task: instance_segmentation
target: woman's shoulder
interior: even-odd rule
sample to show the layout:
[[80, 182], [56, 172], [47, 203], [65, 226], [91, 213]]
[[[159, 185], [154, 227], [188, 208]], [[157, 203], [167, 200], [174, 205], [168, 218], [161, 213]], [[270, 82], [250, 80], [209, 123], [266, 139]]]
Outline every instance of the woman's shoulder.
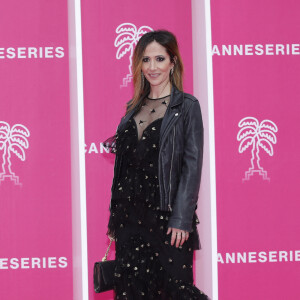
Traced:
[[183, 93], [183, 111], [188, 112], [194, 110], [201, 110], [199, 101], [198, 100], [194, 95], [184, 92]]
[[191, 94], [188, 93], [180, 89], [178, 89], [174, 84], [172, 87], [172, 92], [173, 96], [177, 98], [182, 98], [182, 96], [184, 100], [187, 100], [185, 101], [183, 102], [194, 102], [198, 101], [196, 97]]
[[197, 98], [191, 94], [184, 92], [183, 93], [184, 99], [188, 101], [197, 102], [195, 101], [199, 102]]
[[192, 116], [191, 115], [195, 116], [199, 118], [201, 117], [202, 118], [201, 108], [200, 104], [198, 100], [194, 95], [184, 92], [183, 93], [183, 98], [184, 98], [182, 110], [184, 115], [186, 116], [188, 115]]

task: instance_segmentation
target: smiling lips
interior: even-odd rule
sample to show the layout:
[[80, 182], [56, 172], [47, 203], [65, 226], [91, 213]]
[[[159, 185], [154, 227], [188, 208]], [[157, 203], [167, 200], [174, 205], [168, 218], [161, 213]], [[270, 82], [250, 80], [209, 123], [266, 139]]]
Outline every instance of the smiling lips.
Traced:
[[157, 73], [152, 73], [154, 74], [150, 74], [148, 75], [152, 78], [156, 78], [161, 74]]

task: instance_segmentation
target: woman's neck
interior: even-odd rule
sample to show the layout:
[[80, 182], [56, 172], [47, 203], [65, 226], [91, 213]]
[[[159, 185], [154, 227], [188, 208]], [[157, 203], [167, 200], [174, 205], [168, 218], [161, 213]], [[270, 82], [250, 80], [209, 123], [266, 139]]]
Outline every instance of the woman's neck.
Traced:
[[155, 99], [156, 98], [160, 98], [169, 95], [171, 91], [171, 84], [169, 80], [166, 85], [164, 82], [162, 85], [156, 86], [151, 86], [150, 88], [150, 92], [148, 96], [151, 98]]

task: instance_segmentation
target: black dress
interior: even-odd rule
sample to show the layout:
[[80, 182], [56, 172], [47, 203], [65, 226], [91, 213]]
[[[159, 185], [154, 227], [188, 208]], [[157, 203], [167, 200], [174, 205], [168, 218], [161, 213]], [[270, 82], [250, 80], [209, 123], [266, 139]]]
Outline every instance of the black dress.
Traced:
[[119, 180], [116, 184], [116, 188], [112, 192], [110, 216], [107, 232], [115, 237], [116, 260], [115, 279], [115, 299], [127, 299], [131, 300], [146, 299], [208, 299], [206, 295], [193, 285], [193, 252], [195, 244], [196, 225], [198, 221], [194, 216], [193, 227], [194, 231], [190, 233], [189, 239], [179, 248], [170, 245], [171, 234], [167, 235], [168, 222], [171, 212], [161, 211], [159, 205], [160, 201], [158, 173], [159, 133], [163, 117], [157, 118], [144, 129], [139, 140], [138, 135], [138, 125], [133, 117], [127, 122], [126, 128], [116, 137], [116, 147], [117, 155], [123, 155]]

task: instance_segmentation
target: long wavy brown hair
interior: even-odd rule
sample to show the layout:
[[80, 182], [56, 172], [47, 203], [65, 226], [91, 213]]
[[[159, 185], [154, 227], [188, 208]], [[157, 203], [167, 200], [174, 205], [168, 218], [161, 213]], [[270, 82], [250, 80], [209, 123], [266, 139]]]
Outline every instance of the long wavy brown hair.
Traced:
[[182, 77], [183, 79], [183, 65], [178, 46], [177, 40], [175, 36], [171, 32], [164, 30], [158, 30], [156, 31], [148, 32], [141, 37], [135, 48], [133, 56], [133, 62], [132, 69], [134, 89], [134, 93], [133, 97], [127, 105], [126, 110], [126, 114], [128, 113], [137, 106], [141, 106], [143, 98], [148, 95], [150, 91], [150, 84], [144, 76], [144, 84], [142, 84], [142, 61], [145, 50], [148, 45], [154, 41], [155, 41], [165, 48], [170, 57], [170, 61], [174, 63], [173, 72], [172, 76], [170, 72], [170, 81], [172, 85], [175, 85], [178, 90], [183, 90]]

